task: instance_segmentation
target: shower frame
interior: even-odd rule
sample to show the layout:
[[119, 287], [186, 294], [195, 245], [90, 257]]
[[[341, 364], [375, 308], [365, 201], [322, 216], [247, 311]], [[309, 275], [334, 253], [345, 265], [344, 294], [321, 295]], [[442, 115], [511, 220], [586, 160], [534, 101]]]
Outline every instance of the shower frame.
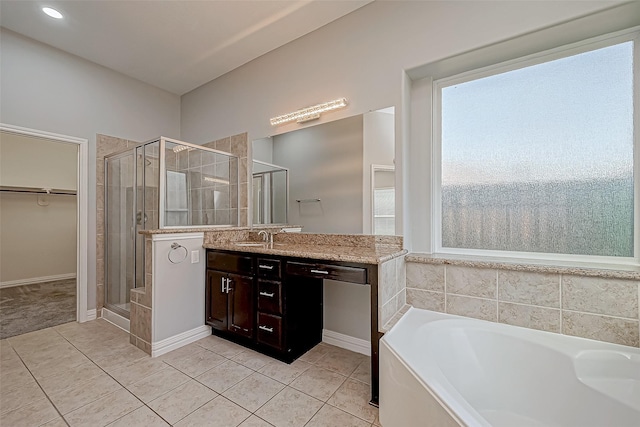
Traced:
[[[132, 252], [134, 257], [133, 270], [133, 286], [125, 292], [140, 287], [144, 287], [146, 248], [143, 240], [139, 243], [138, 235], [140, 230], [145, 230], [144, 226], [146, 222], [146, 202], [144, 194], [142, 198], [141, 220], [143, 227], [138, 229], [137, 217], [138, 209], [138, 170], [137, 153], [138, 149], [157, 143], [159, 151], [157, 208], [158, 216], [158, 229], [165, 229], [225, 228], [234, 224], [223, 225], [206, 225], [202, 224], [169, 226], [165, 226], [166, 172], [166, 144], [168, 143], [184, 146], [188, 149], [195, 149], [222, 155], [236, 159], [235, 183], [239, 184], [239, 157], [233, 154], [203, 146], [165, 137], [158, 137], [120, 151], [108, 154], [104, 158], [104, 244], [104, 307], [125, 319], [129, 319], [129, 311], [111, 304], [108, 299], [109, 281], [109, 223], [108, 219], [109, 205], [108, 193], [109, 189], [108, 172], [108, 161], [131, 153], [133, 157], [133, 195], [131, 216], [133, 226], [128, 234], [133, 234], [133, 248]], [[142, 173], [142, 188], [146, 191], [146, 173]], [[238, 207], [235, 221], [235, 225], [239, 224], [240, 218], [240, 211]], [[237, 207], [240, 197], [239, 190], [235, 193]], [[140, 259], [137, 259], [138, 250], [137, 245], [140, 244]], [[143, 150], [143, 157], [146, 161], [146, 155]], [[231, 179], [231, 169], [228, 175]], [[141, 271], [141, 278], [137, 277]], [[125, 299], [129, 298], [128, 294]]]
[[[258, 223], [254, 225], [271, 224], [287, 224], [289, 217], [289, 168], [284, 167], [270, 163], [253, 159], [253, 163], [257, 163], [274, 169], [260, 172], [252, 172], [252, 188], [253, 186], [253, 180], [260, 175], [261, 180], [260, 189], [262, 201], [264, 199], [265, 189], [264, 176], [270, 176], [270, 186], [273, 186], [273, 177], [275, 173], [285, 171], [285, 187], [286, 185], [285, 194], [285, 219], [283, 223], [264, 222], [262, 206], [256, 207], [254, 205], [254, 209], [258, 209], [260, 218]], [[274, 204], [272, 199], [270, 202], [270, 216], [273, 220], [274, 212]], [[273, 193], [273, 189], [271, 187], [271, 193]]]

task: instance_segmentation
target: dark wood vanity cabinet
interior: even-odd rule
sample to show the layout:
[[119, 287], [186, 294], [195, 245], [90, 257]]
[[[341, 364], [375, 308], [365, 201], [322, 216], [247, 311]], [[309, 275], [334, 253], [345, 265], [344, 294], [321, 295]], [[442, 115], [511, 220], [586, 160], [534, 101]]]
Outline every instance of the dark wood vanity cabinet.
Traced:
[[285, 276], [286, 260], [276, 257], [267, 257], [242, 253], [207, 250], [206, 323], [214, 327], [214, 332], [232, 339], [235, 335], [245, 338], [241, 343], [290, 363], [322, 340], [322, 278]]
[[251, 257], [222, 253], [209, 252], [207, 256], [206, 295], [206, 323], [211, 325], [214, 329], [250, 339], [254, 338], [255, 330], [255, 285], [253, 277], [253, 261]]

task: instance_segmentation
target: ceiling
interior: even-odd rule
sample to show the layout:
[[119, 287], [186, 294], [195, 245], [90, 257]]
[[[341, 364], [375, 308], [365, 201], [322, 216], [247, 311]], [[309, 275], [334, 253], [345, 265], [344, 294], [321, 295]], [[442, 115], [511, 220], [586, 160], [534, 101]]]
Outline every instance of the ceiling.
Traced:
[[[58, 1], [0, 0], [0, 26], [81, 57], [170, 92], [182, 95], [254, 59], [337, 19], [363, 6], [373, 0], [322, 0], [292, 1], [242, 0], [228, 1], [214, 0], [202, 1], [172, 0], [168, 1], [146, 0]], [[51, 19], [40, 10], [45, 6], [53, 7], [65, 15], [62, 20]]]

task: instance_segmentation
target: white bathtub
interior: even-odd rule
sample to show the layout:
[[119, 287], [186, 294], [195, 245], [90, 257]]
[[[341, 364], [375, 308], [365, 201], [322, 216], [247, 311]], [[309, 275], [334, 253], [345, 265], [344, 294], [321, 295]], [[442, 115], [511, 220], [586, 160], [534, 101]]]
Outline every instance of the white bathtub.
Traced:
[[412, 308], [380, 341], [380, 420], [383, 427], [438, 426], [470, 426], [520, 427], [541, 426], [610, 427], [640, 427], [640, 349], [438, 313]]

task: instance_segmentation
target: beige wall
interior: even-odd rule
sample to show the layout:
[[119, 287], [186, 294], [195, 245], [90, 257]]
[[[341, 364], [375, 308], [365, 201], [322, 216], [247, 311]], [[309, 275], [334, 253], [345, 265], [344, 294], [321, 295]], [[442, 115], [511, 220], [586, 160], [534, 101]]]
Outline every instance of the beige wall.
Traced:
[[[89, 159], [96, 159], [96, 133], [107, 134], [137, 141], [145, 141], [161, 135], [176, 138], [180, 137], [180, 100], [178, 96], [159, 89], [96, 64], [1, 28], [0, 37], [0, 107], [2, 123], [88, 139]], [[87, 296], [88, 310], [96, 307], [96, 246], [102, 243], [96, 241], [96, 163], [90, 160], [88, 167], [89, 195], [87, 266], [88, 273]]]
[[[2, 192], [0, 196], [0, 280], [5, 287], [10, 282], [15, 284], [63, 275], [71, 275], [76, 273], [77, 246], [76, 195], [51, 195], [28, 193], [14, 193]], [[0, 133], [0, 185], [12, 187], [25, 187], [75, 190], [77, 181], [77, 145], [6, 133]]]
[[77, 145], [63, 143], [10, 133], [2, 132], [0, 136], [0, 185], [5, 186], [62, 189], [75, 191], [77, 182]]
[[[3, 285], [7, 282], [20, 281], [43, 277], [72, 274], [76, 273], [76, 196], [54, 195], [44, 196], [33, 194], [1, 193], [0, 198], [0, 267], [0, 281]], [[39, 196], [47, 201], [49, 206], [40, 206], [36, 203]]]

